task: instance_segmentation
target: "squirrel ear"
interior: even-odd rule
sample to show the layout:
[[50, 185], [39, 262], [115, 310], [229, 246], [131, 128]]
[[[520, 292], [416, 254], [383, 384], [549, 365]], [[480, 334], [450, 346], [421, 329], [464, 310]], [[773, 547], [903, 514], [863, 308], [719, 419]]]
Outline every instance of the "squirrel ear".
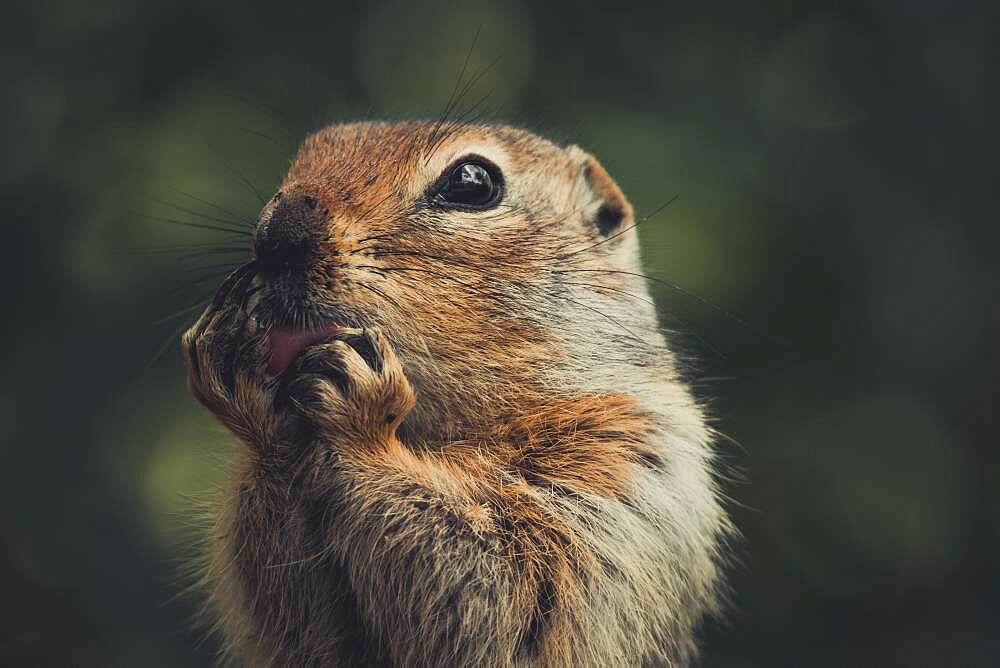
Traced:
[[620, 188], [595, 158], [575, 145], [568, 148], [570, 155], [579, 167], [579, 177], [582, 182], [580, 189], [583, 193], [580, 205], [584, 213], [585, 221], [595, 226], [599, 233], [606, 237], [614, 234], [632, 222], [633, 210]]

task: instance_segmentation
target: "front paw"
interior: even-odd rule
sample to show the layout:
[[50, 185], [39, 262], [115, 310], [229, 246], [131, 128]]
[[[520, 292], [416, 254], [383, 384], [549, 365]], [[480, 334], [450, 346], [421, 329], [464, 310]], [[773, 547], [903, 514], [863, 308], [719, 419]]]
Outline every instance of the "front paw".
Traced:
[[235, 271], [226, 279], [201, 317], [182, 337], [182, 348], [188, 372], [188, 386], [193, 395], [228, 427], [246, 440], [257, 440], [268, 428], [268, 393], [263, 375], [264, 346], [263, 333], [247, 312], [250, 285], [255, 271], [253, 265], [245, 265]]
[[390, 437], [415, 404], [415, 396], [399, 361], [386, 337], [378, 329], [343, 329], [326, 342], [309, 347], [295, 362], [287, 389], [288, 395], [299, 414], [314, 427], [337, 440], [357, 443], [377, 441]]

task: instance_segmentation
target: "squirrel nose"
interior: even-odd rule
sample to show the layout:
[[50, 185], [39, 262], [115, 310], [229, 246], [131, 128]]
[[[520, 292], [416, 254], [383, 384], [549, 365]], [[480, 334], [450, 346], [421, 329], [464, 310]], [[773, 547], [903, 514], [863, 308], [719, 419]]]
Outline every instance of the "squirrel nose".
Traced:
[[258, 264], [258, 271], [263, 275], [274, 275], [290, 269], [299, 269], [303, 267], [314, 249], [320, 221], [316, 211], [316, 200], [310, 196], [299, 194], [288, 197], [279, 191], [269, 203], [262, 214], [254, 235], [254, 249]]

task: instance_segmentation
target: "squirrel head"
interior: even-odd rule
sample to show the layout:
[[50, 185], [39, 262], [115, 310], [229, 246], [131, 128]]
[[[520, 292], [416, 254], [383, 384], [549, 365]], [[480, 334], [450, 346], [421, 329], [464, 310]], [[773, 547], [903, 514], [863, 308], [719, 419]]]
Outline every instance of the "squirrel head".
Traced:
[[629, 352], [613, 341], [638, 337], [655, 346], [659, 340], [651, 305], [628, 300], [644, 297], [632, 208], [619, 188], [596, 159], [576, 146], [562, 147], [521, 129], [498, 126], [427, 122], [335, 124], [312, 135], [303, 142], [277, 194], [264, 206], [254, 237], [261, 284], [259, 318], [280, 339], [274, 350], [277, 372], [314, 333], [338, 326], [380, 327], [392, 341], [421, 400], [410, 425], [418, 429], [434, 416], [435, 429], [457, 432], [514, 402], [523, 409], [527, 397], [553, 392], [561, 383], [558, 369], [591, 364], [602, 349]]

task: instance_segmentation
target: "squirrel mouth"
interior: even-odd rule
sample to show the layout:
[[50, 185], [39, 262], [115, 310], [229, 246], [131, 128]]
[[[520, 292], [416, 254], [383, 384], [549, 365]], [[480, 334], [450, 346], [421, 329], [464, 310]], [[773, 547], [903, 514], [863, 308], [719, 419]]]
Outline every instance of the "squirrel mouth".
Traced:
[[330, 337], [343, 327], [336, 325], [329, 325], [323, 328], [312, 330], [297, 330], [289, 328], [276, 328], [271, 330], [268, 336], [270, 355], [266, 371], [273, 375], [281, 375], [294, 360], [308, 347]]

